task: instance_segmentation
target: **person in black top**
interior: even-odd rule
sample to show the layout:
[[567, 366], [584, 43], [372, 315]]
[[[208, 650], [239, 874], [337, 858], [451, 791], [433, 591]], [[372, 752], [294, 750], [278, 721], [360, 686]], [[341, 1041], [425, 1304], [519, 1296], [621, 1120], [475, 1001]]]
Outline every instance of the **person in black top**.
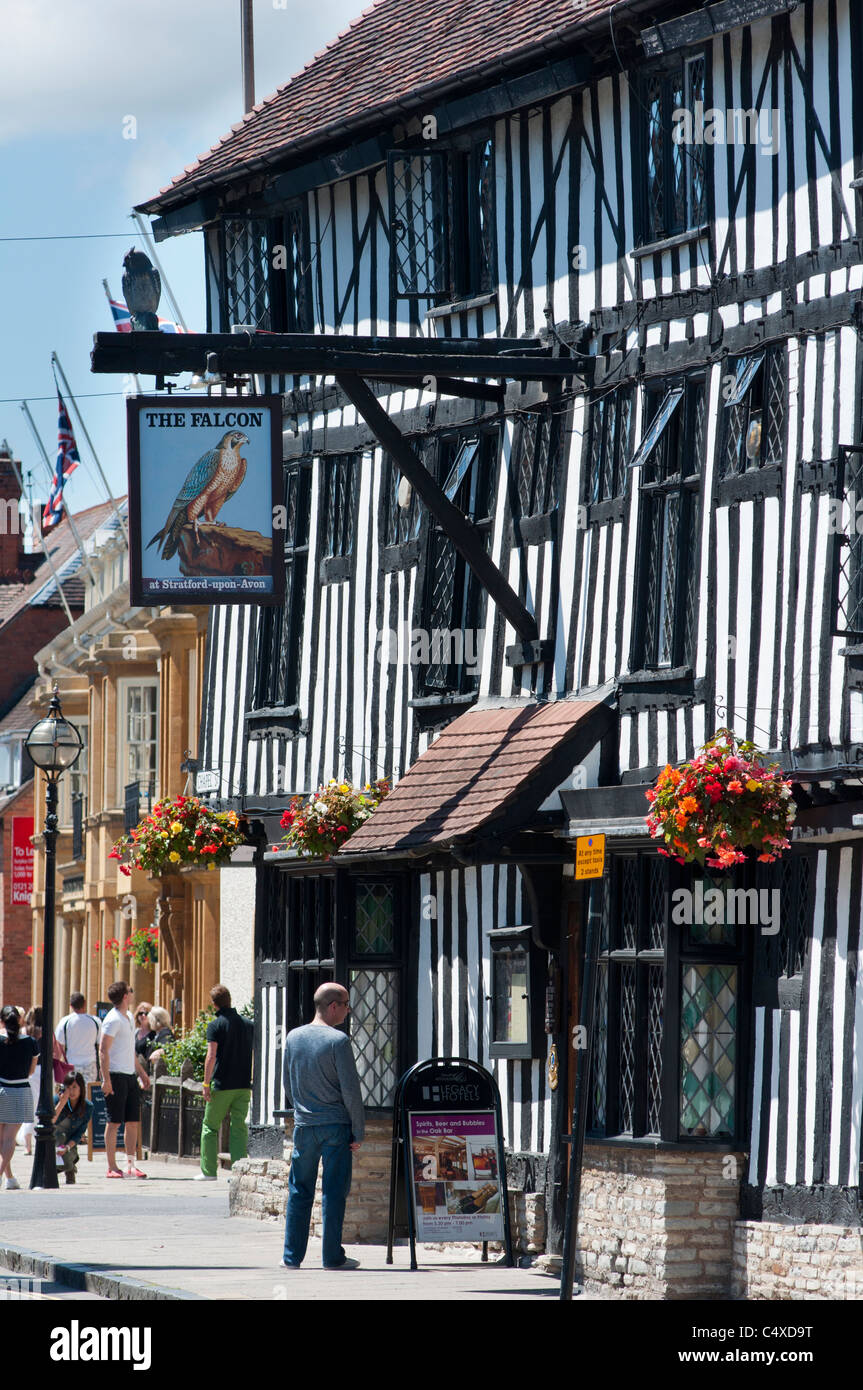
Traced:
[[35, 1069], [39, 1055], [39, 1045], [31, 1036], [20, 1037], [20, 1017], [16, 1006], [6, 1005], [0, 1012], [0, 1019], [5, 1030], [5, 1036], [0, 1038], [0, 1179], [5, 1190], [15, 1190], [20, 1187], [12, 1172], [11, 1163], [14, 1152], [17, 1133], [22, 1123], [32, 1123], [34, 1118], [33, 1096], [28, 1079]]
[[196, 1180], [216, 1180], [217, 1170], [219, 1128], [226, 1115], [230, 1115], [230, 1154], [232, 1162], [247, 1155], [248, 1138], [247, 1117], [251, 1095], [253, 1043], [254, 1033], [252, 1021], [239, 1015], [231, 1005], [231, 994], [225, 985], [217, 984], [209, 991], [217, 1015], [207, 1027], [207, 1050], [204, 1079], [204, 1097], [206, 1102], [201, 1135], [201, 1173]]

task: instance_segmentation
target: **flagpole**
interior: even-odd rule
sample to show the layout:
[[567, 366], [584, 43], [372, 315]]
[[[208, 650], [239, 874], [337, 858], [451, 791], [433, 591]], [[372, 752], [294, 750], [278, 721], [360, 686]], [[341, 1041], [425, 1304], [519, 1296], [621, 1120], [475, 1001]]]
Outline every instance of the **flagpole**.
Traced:
[[[91, 582], [95, 585], [97, 580], [71, 512], [64, 499], [63, 506], [72, 534], [85, 565]], [[49, 458], [26, 401], [21, 401], [21, 408], [27, 420], [34, 438], [41, 453], [53, 485], [55, 471], [52, 467]], [[40, 524], [39, 528], [40, 534], [42, 529]]]
[[65, 394], [73, 406], [83, 434], [88, 444], [106, 491], [108, 499], [117, 518], [124, 538], [128, 547], [129, 541], [128, 530], [114, 498], [80, 411], [56, 352], [52, 352], [51, 360], [56, 382], [57, 372], [59, 373], [65, 388]]
[[[41, 546], [56, 584], [59, 596], [72, 632], [73, 643], [81, 650], [85, 651], [74, 630], [74, 619], [56, 569], [42, 533], [41, 526], [34, 518], [34, 526], [40, 541]], [[18, 465], [14, 458], [9, 458], [23, 498], [24, 492], [24, 484]]]
[[180, 310], [163, 267], [157, 255], [150, 232], [139, 213], [133, 211], [131, 215], [138, 227], [139, 231], [147, 246], [149, 255], [159, 272], [162, 283], [173, 310], [176, 321], [182, 326], [184, 333], [189, 331]]
[[[107, 279], [103, 278], [102, 283], [110, 309], [114, 301], [108, 284]], [[137, 374], [129, 373], [135, 384], [136, 390], [138, 394], [142, 394], [142, 388]], [[113, 310], [112, 315], [113, 318]]]

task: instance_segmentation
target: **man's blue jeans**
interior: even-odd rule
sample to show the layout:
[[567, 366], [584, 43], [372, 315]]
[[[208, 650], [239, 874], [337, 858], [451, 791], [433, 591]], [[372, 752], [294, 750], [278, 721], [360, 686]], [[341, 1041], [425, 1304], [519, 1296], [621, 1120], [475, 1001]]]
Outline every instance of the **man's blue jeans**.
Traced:
[[319, 1161], [323, 1161], [322, 1184], [323, 1245], [322, 1260], [324, 1267], [338, 1267], [346, 1257], [341, 1240], [346, 1201], [351, 1186], [352, 1156], [350, 1145], [350, 1125], [309, 1126], [301, 1125], [294, 1128], [294, 1145], [289, 1178], [284, 1255], [285, 1265], [299, 1266], [306, 1255]]

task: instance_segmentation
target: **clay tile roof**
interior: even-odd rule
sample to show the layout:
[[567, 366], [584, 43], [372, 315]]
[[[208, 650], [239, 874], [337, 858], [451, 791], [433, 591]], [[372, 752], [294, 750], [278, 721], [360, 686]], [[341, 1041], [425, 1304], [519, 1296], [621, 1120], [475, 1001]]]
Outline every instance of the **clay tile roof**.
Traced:
[[590, 722], [595, 711], [608, 709], [595, 701], [562, 701], [469, 711], [449, 725], [392, 790], [369, 819], [348, 840], [339, 854], [402, 850], [461, 840], [513, 809], [517, 798], [528, 819], [553, 788], [540, 774], [558, 760], [554, 756]]
[[538, 67], [560, 52], [586, 26], [615, 9], [610, 0], [488, 0], [379, 0], [274, 94], [260, 102], [222, 138], [141, 208], [151, 212], [193, 199], [202, 189], [228, 181], [242, 172], [270, 164], [344, 135], [351, 129], [386, 119], [404, 118], [406, 108], [417, 111], [436, 94], [456, 83], [480, 83], [484, 69], [505, 60], [511, 64], [534, 57]]
[[[31, 577], [28, 583], [17, 579], [0, 583], [0, 628], [8, 623], [33, 602], [40, 606], [57, 606], [60, 602], [49, 564], [40, 549], [38, 563], [34, 564]], [[83, 607], [83, 582], [76, 578], [81, 562], [76, 540], [65, 516], [60, 523], [45, 535], [45, 539], [55, 569], [60, 576], [70, 607]], [[74, 517], [79, 536], [84, 541], [112, 516], [112, 504], [105, 502], [75, 513]]]

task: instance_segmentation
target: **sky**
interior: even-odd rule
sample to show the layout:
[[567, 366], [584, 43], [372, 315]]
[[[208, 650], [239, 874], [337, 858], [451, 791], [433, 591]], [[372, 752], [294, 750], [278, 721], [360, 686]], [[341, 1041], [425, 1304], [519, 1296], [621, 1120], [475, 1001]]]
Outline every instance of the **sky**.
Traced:
[[[126, 430], [121, 377], [91, 374], [89, 357], [94, 332], [114, 327], [101, 282], [106, 278], [114, 298], [121, 299], [122, 256], [142, 239], [130, 216], [132, 207], [152, 196], [242, 119], [239, 0], [84, 0], [15, 0], [3, 7], [3, 75], [0, 84], [0, 303], [5, 323], [0, 346], [0, 435], [33, 478], [33, 498], [45, 498], [48, 475], [19, 404], [26, 398], [52, 463], [57, 449], [57, 411], [51, 365], [52, 350], [58, 355], [114, 496], [126, 493]], [[302, 68], [368, 6], [362, 0], [254, 0], [256, 100], [261, 100]], [[202, 233], [194, 232], [158, 244], [157, 252], [190, 332], [206, 330]], [[67, 484], [67, 501], [74, 512], [106, 499], [86, 438], [72, 416], [82, 464]], [[160, 314], [172, 318], [163, 288]]]

